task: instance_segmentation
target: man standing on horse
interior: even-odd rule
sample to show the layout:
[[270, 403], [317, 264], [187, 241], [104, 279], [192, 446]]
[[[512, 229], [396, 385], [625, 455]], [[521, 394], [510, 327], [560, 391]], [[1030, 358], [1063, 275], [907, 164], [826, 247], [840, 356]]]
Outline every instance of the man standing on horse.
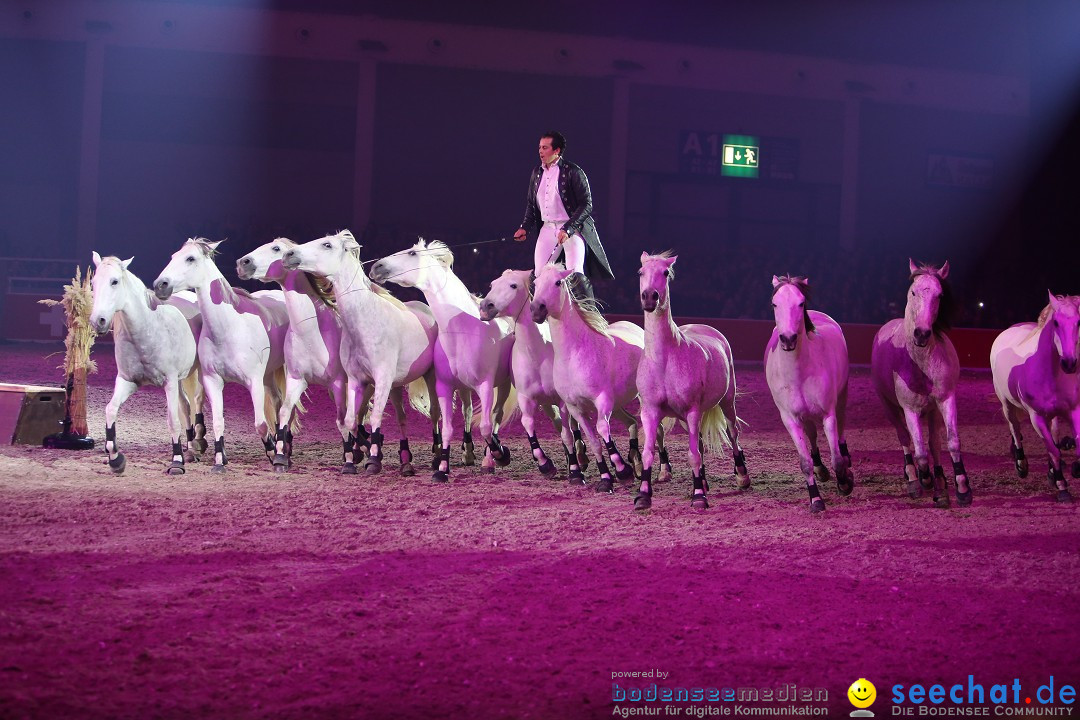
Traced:
[[539, 142], [540, 164], [533, 170], [528, 187], [525, 215], [520, 227], [513, 236], [517, 242], [535, 238], [534, 271], [538, 277], [545, 265], [557, 259], [560, 246], [566, 268], [577, 273], [573, 276], [578, 293], [594, 298], [591, 283], [587, 276], [613, 276], [606, 254], [600, 242], [592, 215], [592, 200], [588, 178], [580, 167], [562, 158], [566, 143], [564, 136], [555, 130], [543, 134]]

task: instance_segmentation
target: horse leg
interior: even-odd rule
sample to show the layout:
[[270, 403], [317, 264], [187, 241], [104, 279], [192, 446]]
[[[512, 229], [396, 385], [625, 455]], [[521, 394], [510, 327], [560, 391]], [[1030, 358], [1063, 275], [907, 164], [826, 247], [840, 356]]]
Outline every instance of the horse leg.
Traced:
[[442, 418], [441, 439], [442, 443], [440, 448], [439, 455], [436, 459], [438, 463], [433, 473], [432, 479], [437, 482], [449, 482], [450, 445], [452, 440], [453, 426], [452, 408], [453, 402], [453, 388], [448, 388], [444, 391], [441, 387], [437, 396]]
[[[643, 470], [643, 459], [638, 440], [639, 426], [637, 419], [623, 408], [615, 408], [612, 416], [621, 420], [627, 428], [629, 436], [629, 446], [625, 461], [632, 466], [634, 477], [640, 477]], [[661, 468], [661, 476], [657, 481], [670, 481], [670, 464], [665, 468]], [[663, 449], [662, 431], [657, 440], [657, 445]]]
[[[269, 429], [271, 424], [276, 421], [276, 410], [273, 405], [267, 385], [259, 380], [249, 379], [248, 387], [254, 411], [254, 428], [257, 436], [263, 443], [267, 459], [273, 463], [274, 441]], [[267, 421], [268, 416], [275, 419]]]
[[340, 430], [343, 442], [343, 450], [341, 474], [356, 475], [356, 469], [358, 449], [356, 436], [353, 432], [357, 427], [359, 409], [366, 389], [358, 378], [349, 373], [347, 380], [345, 395], [345, 413]]
[[498, 434], [503, 418], [503, 407], [510, 393], [511, 384], [509, 379], [494, 387], [494, 403], [491, 414], [492, 429], [490, 438], [487, 439], [488, 447], [495, 462], [500, 466], [508, 466], [511, 460], [510, 449], [500, 441]]
[[640, 474], [640, 484], [634, 502], [634, 510], [646, 510], [651, 508], [652, 496], [652, 477], [653, 453], [656, 443], [657, 430], [660, 425], [662, 417], [659, 406], [642, 401], [640, 410], [641, 420], [641, 426], [644, 436], [644, 444], [642, 456], [642, 470]]
[[[597, 468], [600, 473], [599, 483], [594, 488], [596, 492], [604, 492], [610, 494], [614, 492], [613, 482], [604, 453], [604, 444], [593, 423], [589, 422], [589, 418], [586, 407], [569, 405], [571, 411], [577, 420], [582, 433], [597, 462]], [[583, 475], [581, 482], [576, 484], [585, 484]]]
[[461, 447], [463, 454], [463, 465], [467, 466], [471, 466], [475, 465], [475, 448], [472, 435], [473, 417], [473, 410], [474, 406], [472, 389], [462, 388], [459, 393], [463, 418], [463, 439]]
[[825, 505], [817, 486], [813, 462], [811, 458], [811, 451], [804, 423], [788, 412], [781, 410], [781, 418], [796, 448], [799, 459], [800, 468], [804, 475], [807, 488], [810, 499], [810, 512], [819, 513], [825, 511]]
[[214, 464], [211, 469], [211, 473], [225, 473], [227, 460], [225, 453], [224, 444], [225, 426], [223, 408], [223, 392], [224, 380], [220, 376], [216, 375], [204, 375], [204, 390], [211, 407], [211, 423], [214, 440]]
[[285, 394], [277, 415], [276, 432], [272, 462], [274, 471], [278, 473], [286, 472], [291, 464], [288, 449], [289, 425], [295, 408], [308, 386], [307, 380], [301, 377], [287, 376]]
[[946, 428], [948, 449], [952, 462], [956, 487], [956, 494], [958, 505], [962, 507], [970, 506], [972, 501], [972, 492], [963, 462], [961, 452], [961, 445], [958, 430], [958, 419], [955, 395], [950, 395], [938, 405]]
[[119, 410], [123, 404], [137, 389], [137, 385], [122, 378], [118, 374], [114, 383], [114, 392], [105, 409], [106, 429], [106, 441], [105, 446], [108, 457], [108, 465], [114, 474], [122, 474], [126, 467], [126, 457], [118, 451], [115, 425]]
[[706, 495], [708, 485], [705, 476], [703, 464], [703, 456], [701, 450], [701, 437], [700, 433], [701, 427], [702, 413], [700, 407], [694, 406], [687, 412], [686, 422], [689, 435], [688, 448], [692, 473], [693, 488], [692, 493], [691, 508], [703, 510], [709, 507]]
[[610, 420], [613, 409], [613, 402], [606, 394], [602, 393], [595, 401], [597, 413], [596, 429], [607, 451], [608, 456], [615, 470], [616, 475], [619, 480], [630, 480], [634, 475], [633, 467], [625, 463], [615, 444], [611, 435]]
[[1060, 450], [1055, 442], [1046, 418], [1031, 410], [1029, 414], [1032, 424], [1042, 437], [1046, 446], [1049, 457], [1048, 479], [1052, 490], [1057, 492], [1056, 498], [1059, 503], [1072, 502], [1073, 498], [1068, 488], [1068, 484], [1063, 472]]
[[829, 472], [822, 462], [818, 445], [817, 428], [813, 421], [807, 421], [803, 423], [804, 428], [803, 430], [808, 443], [815, 482], [819, 483], [828, 481], [831, 478]]
[[178, 377], [174, 375], [167, 378], [164, 385], [167, 407], [167, 423], [172, 451], [171, 461], [165, 472], [171, 475], [180, 475], [185, 473], [184, 465], [185, 461], [182, 443], [182, 418], [181, 409], [182, 403]]
[[[1080, 479], [1080, 457], [1074, 457], [1074, 460], [1071, 466], [1071, 476], [1075, 479]], [[1071, 420], [1074, 428], [1074, 433], [1077, 433], [1076, 428], [1080, 428], [1080, 407], [1074, 410]]]
[[[374, 390], [372, 395], [368, 419], [371, 427], [367, 460], [365, 464], [365, 472], [370, 475], [381, 472], [383, 457], [383, 435], [381, 431], [381, 422], [385, 411], [386, 405], [393, 390], [390, 378], [378, 377], [374, 379]], [[396, 402], [400, 407], [401, 401], [401, 393], [399, 388], [396, 395]]]
[[574, 440], [573, 445], [576, 457], [582, 473], [587, 469], [590, 461], [586, 443], [583, 439], [579, 425], [575, 417], [571, 416], [570, 424]]
[[838, 418], [835, 412], [824, 416], [823, 421], [823, 430], [830, 448], [831, 457], [839, 492], [843, 497], [851, 494], [853, 487], [853, 483], [849, 482], [847, 476], [847, 469], [845, 465], [845, 455], [841, 451], [841, 443]]
[[847, 446], [845, 433], [846, 427], [846, 414], [848, 387], [846, 382], [838, 394], [836, 407], [838, 448], [843, 462], [843, 481], [839, 469], [837, 473], [837, 480], [841, 494], [847, 496], [854, 488], [854, 476], [851, 457]]
[[[720, 400], [719, 404], [726, 421], [726, 433], [732, 449], [732, 456], [734, 467], [734, 473], [736, 477], [739, 491], [749, 489], [751, 483], [746, 465], [744, 453], [739, 442], [740, 434], [739, 420], [737, 416], [735, 394], [733, 390]], [[732, 381], [729, 386], [734, 389], [734, 375], [732, 371]]]
[[[919, 415], [911, 408], [903, 407], [903, 416], [907, 430], [912, 440], [914, 452], [914, 462], [917, 470], [919, 486], [923, 489], [931, 489], [933, 485], [927, 441], [923, 433]], [[909, 486], [909, 495], [911, 495], [911, 490]]]
[[497, 439], [494, 435], [492, 417], [494, 398], [494, 388], [492, 384], [484, 381], [476, 390], [480, 403], [480, 433], [485, 445], [481, 465], [482, 472], [490, 474], [495, 473], [496, 454], [500, 449]]
[[941, 431], [937, 425], [937, 409], [931, 406], [927, 413], [927, 435], [930, 445], [930, 456], [934, 464], [934, 507], [948, 507], [950, 503], [948, 495], [948, 484], [945, 478], [945, 471], [942, 466], [941, 439]]
[[560, 432], [568, 469], [567, 481], [571, 484], [585, 485], [584, 467], [577, 449], [577, 444], [580, 440], [580, 431], [576, 430], [578, 424], [565, 403], [560, 402], [558, 408], [562, 421]]
[[187, 399], [187, 413], [184, 417], [188, 420], [187, 428], [188, 452], [184, 454], [187, 461], [195, 461], [207, 450], [206, 433], [206, 427], [203, 412], [203, 408], [205, 400], [201, 368], [196, 366], [181, 383], [181, 389]]
[[[519, 392], [518, 397], [518, 404], [521, 414], [521, 423], [529, 441], [533, 457], [537, 464], [539, 472], [544, 475], [553, 475], [556, 471], [555, 466], [546, 455], [540, 445], [535, 433], [535, 417], [539, 404], [531, 397]], [[561, 424], [556, 417], [551, 417], [552, 421], [558, 431]], [[544, 411], [551, 416], [552, 414], [550, 406], [544, 404]]]
[[399, 454], [400, 474], [407, 477], [415, 476], [415, 469], [412, 464], [412, 455], [409, 445], [408, 437], [407, 418], [402, 395], [403, 388], [399, 386], [391, 389], [390, 394], [390, 400], [394, 408], [399, 427]]
[[344, 442], [347, 438], [349, 433], [349, 427], [346, 423], [348, 383], [347, 378], [343, 377], [335, 377], [328, 386], [327, 390], [334, 404], [335, 410], [335, 425]]
[[430, 408], [429, 415], [432, 425], [432, 471], [438, 471], [439, 459], [441, 453], [442, 441], [440, 430], [442, 415], [442, 408], [438, 401], [434, 368], [432, 367], [424, 376], [427, 387]]
[[1024, 451], [1022, 442], [1021, 417], [1017, 408], [1005, 400], [1001, 400], [1003, 414], [1009, 427], [1011, 437], [1010, 450], [1018, 476], [1022, 479], [1026, 477], [1029, 471], [1028, 463]]

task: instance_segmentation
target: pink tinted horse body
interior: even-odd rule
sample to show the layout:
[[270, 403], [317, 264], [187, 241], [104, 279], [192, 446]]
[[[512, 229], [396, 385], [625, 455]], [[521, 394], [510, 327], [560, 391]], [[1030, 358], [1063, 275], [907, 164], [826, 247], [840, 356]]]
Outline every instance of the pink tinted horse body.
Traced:
[[[990, 359], [995, 391], [1012, 436], [1012, 451], [1018, 473], [1022, 478], [1027, 475], [1028, 467], [1022, 444], [1021, 425], [1025, 415], [1043, 440], [1049, 456], [1048, 480], [1059, 502], [1069, 502], [1073, 499], [1063, 472], [1061, 449], [1054, 440], [1052, 425], [1055, 420], [1066, 419], [1071, 421], [1073, 428], [1080, 428], [1080, 377], [1077, 372], [1080, 349], [1080, 296], [1056, 296], [1049, 292], [1049, 303], [1040, 315], [1037, 323], [1021, 323], [1004, 330], [992, 344]], [[1073, 462], [1071, 475], [1075, 478], [1080, 477], [1080, 460]]]
[[195, 290], [203, 323], [198, 345], [198, 355], [203, 374], [206, 395], [211, 405], [213, 430], [215, 441], [215, 463], [211, 472], [225, 473], [225, 428], [223, 408], [223, 390], [225, 382], [237, 382], [248, 388], [252, 401], [256, 432], [263, 441], [269, 458], [273, 457], [274, 443], [270, 429], [276, 425], [278, 409], [284, 388], [284, 339], [289, 323], [281, 291], [263, 291], [253, 294], [232, 288], [216, 266], [213, 257], [219, 243], [193, 237], [181, 247], [155, 281], [153, 290], [159, 299], [165, 300], [174, 292], [187, 289]]
[[[874, 387], [896, 432], [904, 453], [904, 473], [909, 494], [913, 499], [921, 495], [922, 488], [933, 488], [935, 506], [946, 507], [950, 504], [948, 488], [940, 461], [939, 415], [945, 426], [955, 479], [958, 505], [971, 505], [972, 493], [963, 463], [958, 428], [956, 393], [959, 377], [959, 360], [953, 344], [944, 332], [951, 309], [951, 296], [946, 280], [949, 270], [947, 261], [941, 268], [917, 264], [909, 260], [911, 282], [904, 318], [889, 321], [876, 334], [873, 343], [871, 365]], [[922, 419], [927, 421], [927, 433], [923, 434]], [[930, 456], [933, 460], [933, 473], [931, 477]]]
[[[628, 480], [636, 474], [633, 464], [625, 461], [613, 442], [610, 420], [617, 413], [628, 425], [632, 441], [636, 440], [637, 424], [625, 409], [637, 396], [636, 375], [644, 343], [644, 330], [636, 324], [622, 321], [609, 324], [589, 301], [578, 298], [572, 287], [571, 271], [550, 263], [536, 280], [534, 295], [530, 305], [533, 320], [538, 323], [547, 320], [550, 328], [554, 353], [554, 388], [584, 432], [596, 459], [601, 477], [595, 489], [599, 492], [614, 493], [614, 486], [604, 455], [605, 449], [619, 479]], [[571, 459], [570, 482], [585, 484], [582, 469]]]
[[734, 466], [741, 490], [749, 487], [750, 482], [739, 440], [739, 420], [736, 413], [736, 382], [730, 345], [722, 333], [711, 326], [696, 324], [676, 326], [671, 316], [670, 287], [677, 255], [642, 253], [639, 288], [645, 326], [645, 344], [636, 379], [641, 407], [640, 412], [644, 439], [642, 451], [643, 471], [635, 507], [642, 510], [651, 507], [651, 474], [657, 429], [664, 417], [674, 417], [686, 423], [689, 434], [689, 452], [693, 477], [692, 508], [708, 508], [707, 488], [701, 447], [713, 453], [721, 450], [725, 442], [732, 448]]
[[775, 327], [765, 351], [766, 380], [783, 422], [796, 447], [810, 498], [812, 512], [821, 512], [826, 508], [816, 484], [830, 476], [821, 461], [817, 443], [817, 427], [821, 425], [829, 443], [840, 494], [851, 494], [855, 482], [844, 435], [849, 365], [845, 338], [839, 325], [827, 314], [807, 309], [808, 281], [803, 277], [774, 276], [772, 280]]

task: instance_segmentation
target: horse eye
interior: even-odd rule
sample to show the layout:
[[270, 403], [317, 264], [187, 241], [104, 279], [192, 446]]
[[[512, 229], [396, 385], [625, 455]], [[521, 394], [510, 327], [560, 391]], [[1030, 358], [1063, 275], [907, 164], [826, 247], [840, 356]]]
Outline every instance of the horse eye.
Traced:
[[670, 270], [666, 270], [668, 271], [665, 271], [665, 276], [669, 279], [671, 279], [672, 275], [671, 271]]
[[327, 242], [323, 244], [324, 247], [328, 249], [332, 249], [333, 245], [329, 242]]
[[272, 249], [273, 252], [278, 253], [280, 252], [280, 248], [276, 246], [272, 247]]
[[411, 256], [416, 256], [416, 252], [417, 251], [413, 250], [409, 252], [410, 257]]
[[643, 275], [643, 270], [639, 269], [637, 273], [639, 276], [639, 277]]
[[775, 308], [777, 307], [776, 303], [772, 303], [772, 308], [776, 309]]
[[511, 289], [516, 289], [518, 288], [517, 284], [512, 283], [511, 286], [510, 284]]
[[193, 263], [195, 262], [195, 258], [193, 256], [189, 256], [186, 258], [186, 262], [189, 263]]
[[111, 280], [110, 284], [111, 286], [115, 286], [118, 285], [118, 279], [115, 279], [115, 278]]
[[800, 302], [799, 305], [800, 309], [801, 308], [805, 306], [805, 302]]
[[557, 280], [554, 285], [558, 287], [562, 285], [562, 280]]

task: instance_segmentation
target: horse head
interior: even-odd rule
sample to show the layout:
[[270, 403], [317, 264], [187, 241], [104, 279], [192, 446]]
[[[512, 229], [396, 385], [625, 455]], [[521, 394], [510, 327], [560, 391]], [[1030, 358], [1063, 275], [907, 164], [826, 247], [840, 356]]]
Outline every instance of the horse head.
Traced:
[[541, 323], [549, 317], [559, 318], [569, 298], [566, 280], [572, 272], [558, 265], [548, 264], [536, 279], [530, 310], [534, 322]]
[[492, 282], [488, 293], [479, 303], [480, 316], [483, 320], [490, 321], [502, 314], [515, 318], [529, 301], [532, 283], [531, 270], [512, 270], [508, 269]]
[[1056, 296], [1048, 290], [1049, 300], [1049, 306], [1054, 336], [1054, 343], [1060, 357], [1060, 369], [1067, 374], [1074, 374], [1078, 367], [1078, 344], [1080, 344], [1080, 296]]
[[779, 277], [774, 275], [772, 279], [773, 292], [772, 305], [779, 344], [784, 351], [795, 351], [799, 336], [813, 331], [814, 327], [806, 305], [809, 295], [809, 284], [807, 278], [787, 275]]
[[220, 242], [211, 242], [203, 238], [191, 238], [181, 248], [173, 254], [170, 261], [154, 282], [153, 287], [156, 296], [161, 300], [166, 300], [176, 291], [197, 288], [212, 279], [214, 275], [220, 275], [214, 264], [213, 257]]
[[105, 333], [109, 328], [115, 313], [123, 309], [127, 299], [124, 277], [128, 267], [134, 258], [123, 261], [116, 257], [111, 256], [103, 258], [94, 250], [93, 259], [95, 270], [92, 282], [93, 304], [90, 317], [91, 326], [99, 333]]
[[666, 251], [657, 255], [653, 255], [643, 252], [641, 256], [641, 268], [639, 272], [639, 289], [642, 310], [647, 313], [662, 309], [667, 309], [669, 305], [669, 284], [674, 276], [673, 266], [678, 257]]
[[949, 272], [949, 265], [947, 261], [939, 268], [929, 265], [918, 265], [909, 258], [909, 266], [912, 282], [909, 292], [905, 312], [905, 325], [910, 331], [914, 344], [918, 347], [927, 347], [932, 336], [947, 327], [951, 294], [945, 281]]
[[450, 249], [441, 241], [426, 242], [421, 238], [411, 247], [380, 259], [372, 266], [369, 275], [374, 282], [383, 283], [389, 281], [405, 287], [414, 287], [422, 290], [434, 288], [441, 284], [437, 280], [447, 271], [452, 270], [454, 257]]
[[280, 282], [285, 279], [287, 272], [282, 262], [285, 254], [297, 246], [290, 239], [281, 237], [265, 244], [237, 260], [236, 265], [237, 276], [242, 280], [256, 279], [262, 281]]
[[304, 243], [294, 245], [282, 255], [282, 266], [287, 271], [299, 270], [323, 277], [334, 276], [340, 272], [350, 256], [359, 262], [361, 246], [349, 230], [343, 230], [338, 233]]

